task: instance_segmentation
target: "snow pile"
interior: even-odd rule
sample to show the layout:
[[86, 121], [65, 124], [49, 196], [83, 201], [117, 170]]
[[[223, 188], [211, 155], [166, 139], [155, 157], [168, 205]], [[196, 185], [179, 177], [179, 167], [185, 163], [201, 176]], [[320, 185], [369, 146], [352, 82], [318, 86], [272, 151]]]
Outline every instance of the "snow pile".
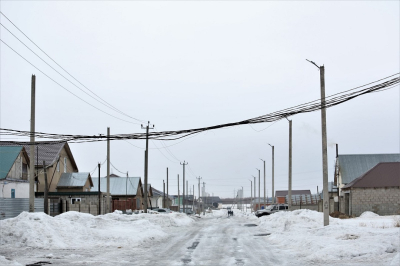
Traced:
[[6, 259], [5, 257], [0, 255], [0, 265], [7, 266], [11, 265], [16, 266], [21, 266], [23, 265], [15, 261]]
[[177, 226], [182, 226], [190, 224], [194, 221], [186, 215], [178, 214], [154, 215], [149, 214], [129, 215], [124, 215], [118, 212], [108, 214], [99, 216], [76, 212], [69, 212], [53, 217], [47, 215], [43, 213], [33, 213], [23, 212], [17, 217], [0, 221], [0, 245], [9, 245], [15, 247], [28, 247], [49, 249], [56, 248], [81, 248], [133, 246], [137, 246], [144, 242], [163, 239], [168, 235], [162, 230], [164, 227]]
[[280, 212], [267, 216], [260, 217], [260, 227], [271, 234], [266, 240], [271, 244], [276, 246], [281, 247], [293, 255], [299, 257], [304, 264], [316, 264], [342, 262], [367, 263], [372, 260], [375, 261], [379, 259], [387, 265], [397, 258], [400, 251], [400, 245], [399, 240], [400, 228], [395, 226], [395, 222], [400, 216], [378, 216], [373, 213], [364, 213], [360, 218], [346, 219], [340, 219], [329, 217], [329, 226], [323, 227], [323, 213], [309, 210], [297, 210], [289, 212]]

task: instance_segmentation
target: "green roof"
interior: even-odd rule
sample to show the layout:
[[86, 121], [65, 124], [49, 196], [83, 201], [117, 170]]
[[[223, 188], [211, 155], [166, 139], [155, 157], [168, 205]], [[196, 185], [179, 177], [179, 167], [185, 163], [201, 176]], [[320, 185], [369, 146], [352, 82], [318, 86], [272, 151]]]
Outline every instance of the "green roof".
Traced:
[[0, 146], [0, 179], [5, 179], [14, 163], [21, 151], [23, 147], [19, 146]]

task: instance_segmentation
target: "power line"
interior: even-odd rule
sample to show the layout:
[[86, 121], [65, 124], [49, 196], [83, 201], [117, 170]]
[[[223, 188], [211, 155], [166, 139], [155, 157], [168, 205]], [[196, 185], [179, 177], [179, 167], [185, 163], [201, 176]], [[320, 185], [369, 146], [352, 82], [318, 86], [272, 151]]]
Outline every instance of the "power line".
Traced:
[[[148, 134], [149, 139], [158, 140], [175, 140], [187, 137], [205, 131], [236, 126], [250, 124], [273, 122], [298, 114], [303, 113], [313, 112], [321, 109], [323, 105], [320, 102], [320, 100], [315, 100], [310, 102], [253, 118], [237, 122], [229, 123], [206, 127], [183, 130], [173, 131], [152, 132]], [[352, 89], [326, 97], [325, 104], [325, 108], [333, 107], [368, 93], [375, 92], [394, 87], [398, 85], [400, 81], [400, 77], [396, 77], [372, 86], [355, 91]], [[71, 135], [46, 133], [40, 132], [35, 132], [36, 137], [40, 138], [55, 139], [61, 139], [75, 143], [102, 141], [108, 140], [106, 136]], [[129, 134], [119, 134], [109, 136], [110, 140], [137, 139], [146, 139], [147, 135], [144, 133], [133, 133]], [[0, 135], [30, 136], [31, 132], [17, 130], [0, 128]], [[361, 88], [366, 86], [400, 74], [398, 73], [387, 77], [356, 88]], [[27, 142], [26, 145], [35, 144], [37, 143], [33, 143]]]
[[93, 105], [80, 97], [63, 86], [52, 78], [37, 67], [34, 65], [24, 57], [15, 50], [1, 39], [0, 40], [3, 43], [14, 52], [32, 66], [48, 78], [65, 90], [79, 99], [87, 104], [100, 111], [110, 116], [125, 122], [134, 124], [138, 124], [139, 123], [134, 123], [117, 117], [102, 110]]
[[101, 102], [92, 96], [85, 92], [80, 88], [56, 70], [51, 66], [43, 59], [38, 55], [23, 42], [1, 23], [0, 24], [2, 26], [20, 42], [28, 49], [55, 71], [75, 86], [86, 94], [102, 104], [115, 111], [121, 114], [137, 121], [144, 122], [144, 120], [137, 119], [126, 114], [110, 104], [84, 85], [71, 74], [66, 70], [51, 57], [32, 40], [20, 29], [3, 13], [0, 11], [1, 14], [20, 32], [32, 43], [42, 52], [52, 61], [65, 72], [76, 81], [89, 91], [99, 99], [103, 102]]

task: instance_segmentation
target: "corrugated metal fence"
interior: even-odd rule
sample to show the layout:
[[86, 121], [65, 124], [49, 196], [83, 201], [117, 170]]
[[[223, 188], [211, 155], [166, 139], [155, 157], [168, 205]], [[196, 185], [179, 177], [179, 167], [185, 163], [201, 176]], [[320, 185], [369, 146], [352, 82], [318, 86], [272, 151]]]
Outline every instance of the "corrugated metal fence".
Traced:
[[[0, 198], [0, 220], [11, 218], [13, 218], [17, 216], [22, 212], [24, 211], [29, 212], [29, 198]], [[44, 212], [44, 199], [42, 198], [35, 198], [34, 200], [35, 212]]]

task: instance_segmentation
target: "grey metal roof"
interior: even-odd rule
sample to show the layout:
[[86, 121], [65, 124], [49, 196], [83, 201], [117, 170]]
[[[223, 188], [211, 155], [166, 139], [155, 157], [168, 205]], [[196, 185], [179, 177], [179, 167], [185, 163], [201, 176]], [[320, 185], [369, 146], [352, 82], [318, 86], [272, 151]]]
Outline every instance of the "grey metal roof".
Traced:
[[391, 162], [389, 163], [380, 163], [378, 164], [366, 173], [360, 177], [354, 180], [345, 186], [344, 185], [343, 189], [350, 188], [366, 188], [389, 187], [400, 187], [400, 162]]
[[[77, 169], [77, 167], [67, 142], [42, 143], [38, 140], [39, 145], [35, 145], [34, 147], [35, 159], [34, 164], [37, 165], [42, 166], [45, 160], [46, 166], [51, 165], [56, 162], [58, 156], [64, 145], [68, 154], [70, 152], [71, 162]], [[31, 145], [25, 145], [25, 143], [19, 144], [14, 142], [0, 141], [0, 146], [23, 146], [30, 158], [30, 149]]]
[[341, 175], [343, 184], [347, 184], [364, 174], [375, 166], [379, 163], [384, 162], [400, 162], [400, 154], [358, 154], [356, 155], [338, 155], [339, 164], [339, 168]]
[[[309, 190], [292, 190], [291, 192], [292, 196], [295, 195], [311, 195], [311, 191]], [[275, 196], [278, 197], [284, 197], [288, 195], [288, 190], [284, 190], [280, 191], [276, 191], [276, 192]]]
[[[118, 178], [110, 178], [110, 192], [112, 196], [118, 195], [122, 196], [127, 194], [128, 195], [136, 195], [137, 193], [138, 188], [140, 180], [140, 177], [120, 177]], [[107, 192], [107, 178], [105, 177], [101, 177], [100, 188], [101, 192]], [[93, 184], [93, 188], [90, 190], [93, 192], [98, 192], [98, 183], [99, 179], [98, 177], [94, 177], [92, 178]]]
[[88, 172], [86, 173], [63, 173], [61, 176], [57, 185], [57, 189], [59, 187], [83, 187], [86, 183], [87, 181], [90, 177], [90, 173]]

